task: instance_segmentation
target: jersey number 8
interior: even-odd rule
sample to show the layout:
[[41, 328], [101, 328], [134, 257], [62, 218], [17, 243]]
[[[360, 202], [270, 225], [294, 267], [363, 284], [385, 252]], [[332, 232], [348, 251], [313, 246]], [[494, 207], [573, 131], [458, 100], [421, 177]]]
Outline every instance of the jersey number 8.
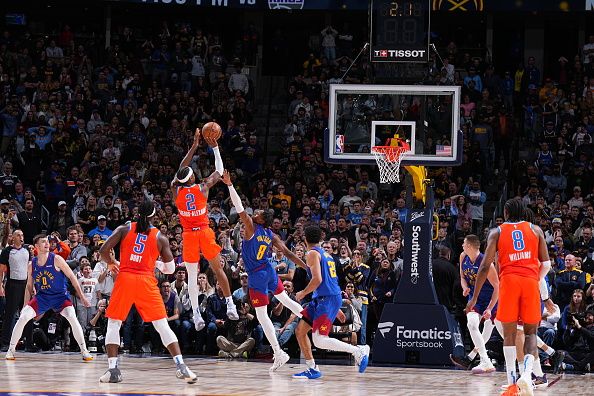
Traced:
[[520, 251], [524, 250], [525, 246], [525, 244], [522, 231], [516, 230], [511, 232], [511, 237], [512, 235], [513, 246], [516, 251]]

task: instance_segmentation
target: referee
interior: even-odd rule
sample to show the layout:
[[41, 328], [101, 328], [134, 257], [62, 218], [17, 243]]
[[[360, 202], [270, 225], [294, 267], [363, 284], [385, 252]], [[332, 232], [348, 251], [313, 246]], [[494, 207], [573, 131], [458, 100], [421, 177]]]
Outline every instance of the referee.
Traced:
[[[28, 246], [24, 244], [24, 233], [20, 230], [15, 230], [12, 235], [12, 244], [1, 251], [0, 256], [0, 295], [5, 295], [6, 299], [6, 304], [2, 332], [2, 350], [6, 349], [9, 344], [11, 335], [15, 322], [15, 314], [23, 307], [24, 301], [24, 296], [28, 275], [28, 269], [31, 262], [32, 256]], [[3, 286], [5, 275], [7, 279], [6, 287]]]

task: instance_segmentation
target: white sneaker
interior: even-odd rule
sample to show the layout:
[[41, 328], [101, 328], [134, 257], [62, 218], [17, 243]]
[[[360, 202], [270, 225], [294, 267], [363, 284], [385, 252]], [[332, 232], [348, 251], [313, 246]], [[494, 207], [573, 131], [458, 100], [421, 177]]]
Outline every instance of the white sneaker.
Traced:
[[196, 383], [197, 379], [197, 375], [190, 370], [185, 364], [179, 364], [181, 365], [177, 365], [176, 376], [176, 377], [185, 381], [190, 384]]
[[360, 374], [361, 373], [363, 373], [366, 369], [369, 362], [370, 347], [367, 345], [359, 345], [361, 346], [357, 346], [358, 350], [358, 351], [354, 356], [356, 365], [358, 366]]
[[489, 361], [485, 361], [487, 362], [482, 362], [471, 370], [472, 374], [481, 374], [493, 372], [496, 370], [492, 363]]
[[534, 395], [533, 388], [533, 384], [531, 379], [530, 376], [522, 375], [517, 381], [516, 383], [521, 391], [521, 395], [524, 396], [532, 396]]
[[272, 366], [270, 367], [269, 372], [273, 372], [277, 370], [290, 360], [290, 356], [285, 352], [281, 350], [279, 352], [274, 354], [274, 362]]
[[195, 313], [193, 317], [195, 327], [196, 331], [200, 331], [205, 327], [205, 323], [199, 311], [199, 308], [197, 308]]
[[87, 349], [81, 350], [82, 360], [88, 362], [93, 360], [94, 359], [93, 357]]
[[236, 310], [236, 306], [234, 304], [230, 304], [228, 305], [227, 306], [227, 317], [231, 320], [239, 320], [239, 316]]
[[12, 349], [8, 349], [5, 355], [5, 359], [8, 360], [15, 360], [15, 354], [14, 356], [15, 351]]

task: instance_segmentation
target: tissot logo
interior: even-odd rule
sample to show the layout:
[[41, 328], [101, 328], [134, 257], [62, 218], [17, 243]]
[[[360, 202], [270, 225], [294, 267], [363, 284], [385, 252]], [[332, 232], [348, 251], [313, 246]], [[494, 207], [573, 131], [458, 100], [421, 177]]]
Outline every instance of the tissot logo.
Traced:
[[412, 59], [423, 57], [425, 56], [427, 50], [394, 50], [391, 49], [387, 50], [374, 50], [374, 57], [389, 58]]
[[302, 9], [304, 6], [305, 0], [268, 0], [269, 8], [272, 9]]

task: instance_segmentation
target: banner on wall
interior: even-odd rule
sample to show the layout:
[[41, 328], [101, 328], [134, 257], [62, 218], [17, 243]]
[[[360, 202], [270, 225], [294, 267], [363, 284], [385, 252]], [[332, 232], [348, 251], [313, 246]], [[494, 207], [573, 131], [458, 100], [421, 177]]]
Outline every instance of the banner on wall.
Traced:
[[[369, 6], [369, 2], [365, 0], [104, 0], [113, 3], [133, 3], [151, 5], [159, 5], [171, 7], [179, 7], [186, 6], [216, 9], [242, 9], [279, 11], [286, 10], [345, 10], [366, 11]], [[594, 0], [453, 0], [432, 0], [431, 6], [433, 11], [448, 12], [457, 12], [512, 11], [520, 11], [531, 12], [535, 11], [562, 12], [575, 12], [594, 11]], [[395, 0], [396, 2], [406, 4], [408, 0]]]

